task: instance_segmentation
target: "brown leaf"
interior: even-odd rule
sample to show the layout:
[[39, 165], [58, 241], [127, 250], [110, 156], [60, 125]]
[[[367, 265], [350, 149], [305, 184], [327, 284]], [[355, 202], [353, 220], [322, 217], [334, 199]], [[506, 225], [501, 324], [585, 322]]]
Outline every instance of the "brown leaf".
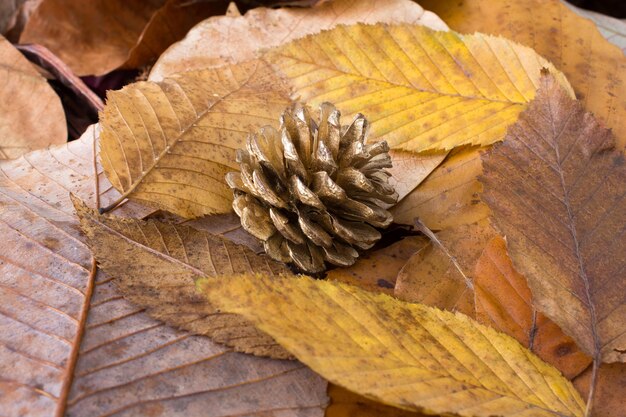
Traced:
[[[440, 243], [431, 242], [426, 248], [412, 257], [402, 269], [398, 275], [394, 295], [402, 300], [421, 303], [453, 311], [459, 311], [471, 317], [475, 317], [474, 299], [472, 277], [474, 266], [481, 253], [482, 249], [493, 235], [494, 231], [486, 220], [476, 223], [463, 225], [439, 232], [436, 237]], [[452, 256], [458, 265], [453, 264]]]
[[213, 341], [233, 347], [237, 351], [283, 359], [292, 357], [266, 335], [258, 331], [239, 316], [219, 313], [196, 290], [194, 279], [237, 273], [256, 272], [272, 275], [289, 272], [284, 264], [276, 262], [264, 256], [257, 255], [246, 247], [237, 245], [222, 237], [182, 225], [178, 225], [151, 220], [147, 221], [103, 216], [76, 200], [75, 205], [84, 233], [89, 237], [89, 244], [102, 270], [111, 277], [124, 296], [135, 305], [146, 309], [149, 315], [170, 325], [210, 337]]
[[623, 122], [626, 117], [626, 58], [620, 49], [605, 39], [593, 22], [579, 16], [568, 8], [563, 2], [556, 0], [503, 0], [495, 2], [491, 0], [421, 0], [422, 6], [437, 13], [452, 29], [465, 33], [484, 32], [498, 34], [533, 48], [542, 56], [551, 62], [565, 74], [586, 109], [592, 112], [615, 132], [618, 144], [622, 147], [626, 144], [626, 129]]
[[[602, 364], [598, 371], [598, 379], [596, 387], [596, 400], [590, 417], [623, 417], [624, 413], [624, 398], [626, 398], [626, 364], [622, 363], [614, 363], [610, 364]], [[583, 396], [589, 391], [592, 369], [590, 368], [573, 381], [574, 385]]]
[[422, 413], [405, 410], [389, 406], [372, 400], [354, 393], [334, 384], [329, 384], [328, 391], [330, 399], [330, 403], [325, 412], [325, 417], [426, 417]]
[[189, 29], [197, 23], [210, 16], [223, 13], [226, 9], [228, 1], [197, 2], [180, 0], [148, 0], [136, 2], [121, 0], [97, 0], [86, 3], [81, 0], [44, 0], [28, 20], [20, 39], [20, 43], [38, 43], [47, 47], [65, 62], [79, 75], [101, 75], [121, 67], [137, 68], [151, 63], [172, 43], [182, 38]]
[[0, 62], [4, 63], [0, 74], [0, 118], [0, 159], [13, 159], [29, 151], [55, 144], [61, 144], [67, 142], [67, 132], [64, 114], [60, 99], [31, 63], [26, 60], [6, 39], [0, 36]]
[[266, 49], [312, 33], [331, 28], [340, 24], [352, 24], [357, 22], [370, 23], [384, 22], [389, 23], [420, 23], [439, 30], [448, 30], [444, 23], [435, 15], [425, 11], [417, 4], [408, 0], [386, 0], [384, 5], [375, 0], [334, 0], [329, 2], [325, 2], [311, 9], [294, 9], [286, 8], [274, 10], [265, 8], [259, 8], [248, 11], [245, 15], [236, 17], [224, 16], [210, 18], [199, 24], [190, 31], [184, 40], [170, 47], [157, 61], [150, 74], [150, 80], [159, 81], [175, 73], [219, 66], [227, 62], [232, 63], [256, 58], [258, 48]]
[[484, 199], [491, 208], [496, 224], [507, 237], [509, 252], [515, 266], [527, 279], [537, 307], [573, 338], [585, 353], [607, 362], [624, 361], [626, 349], [626, 282], [623, 278], [626, 257], [623, 249], [626, 245], [626, 206], [623, 202], [626, 191], [626, 165], [623, 152], [615, 149], [615, 141], [610, 131], [604, 128], [577, 102], [569, 98], [551, 77], [545, 76], [537, 98], [508, 132], [505, 142], [484, 157]]
[[[137, 415], [185, 416], [198, 415], [268, 414], [278, 409], [288, 414], [308, 417], [321, 416], [326, 402], [326, 383], [299, 363], [249, 357], [228, 351], [203, 337], [176, 330], [150, 318], [140, 309], [123, 300], [111, 281], [100, 274], [93, 279], [90, 251], [83, 240], [69, 197], [70, 192], [89, 202], [95, 198], [93, 128], [81, 138], [69, 144], [27, 154], [18, 160], [0, 163], [0, 341], [0, 408], [5, 415], [34, 416], [70, 415], [74, 416]], [[98, 166], [102, 204], [108, 204], [120, 195], [109, 185]], [[128, 202], [118, 210], [118, 214], [141, 217], [151, 212]]]
[[532, 303], [531, 293], [524, 277], [515, 270], [507, 253], [505, 240], [499, 236], [495, 236], [488, 243], [477, 262], [474, 273], [476, 316], [477, 320], [513, 337], [523, 345], [529, 348], [541, 358], [561, 371], [568, 379], [572, 379], [586, 369], [591, 362], [591, 358], [580, 351], [573, 340], [562, 332], [560, 328], [543, 314], [537, 312]]
[[429, 242], [422, 236], [410, 236], [384, 248], [361, 255], [355, 264], [349, 267], [339, 268], [334, 269], [328, 272], [326, 279], [331, 280], [335, 280], [354, 285], [370, 291], [393, 294], [393, 290], [396, 284], [396, 280], [399, 272], [406, 263], [415, 253], [419, 253]]

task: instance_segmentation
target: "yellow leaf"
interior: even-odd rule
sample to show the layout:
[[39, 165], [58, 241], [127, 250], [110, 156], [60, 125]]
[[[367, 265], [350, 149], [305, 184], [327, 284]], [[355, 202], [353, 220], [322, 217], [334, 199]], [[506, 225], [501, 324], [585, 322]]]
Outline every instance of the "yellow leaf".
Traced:
[[129, 197], [167, 210], [184, 217], [193, 217], [231, 210], [232, 192], [225, 183], [224, 176], [227, 172], [239, 169], [234, 155], [237, 148], [242, 148], [248, 132], [269, 124], [275, 124], [289, 101], [279, 80], [267, 65], [259, 61], [252, 61], [215, 69], [186, 73], [158, 83], [146, 82], [136, 83], [109, 94], [107, 105], [101, 116], [101, 160], [107, 176], [115, 188], [123, 194], [122, 198]]
[[405, 409], [430, 413], [452, 413], [463, 416], [523, 415], [528, 416], [583, 416], [583, 403], [575, 389], [558, 371], [545, 363], [513, 339], [465, 316], [418, 304], [406, 303], [383, 294], [375, 294], [346, 284], [291, 276], [272, 277], [251, 274], [219, 279], [208, 279], [197, 282], [212, 302], [226, 311], [243, 315], [273, 337], [300, 360], [331, 382], [373, 399]]
[[547, 68], [574, 95], [565, 77], [547, 61], [528, 48], [506, 39], [481, 34], [461, 35], [451, 32], [438, 32], [419, 25], [368, 25], [359, 24], [350, 26], [339, 26], [331, 30], [308, 36], [271, 50], [265, 57], [287, 76], [298, 98], [313, 104], [331, 100], [347, 116], [360, 112], [369, 115], [374, 136], [386, 139], [393, 148], [411, 151], [446, 150], [464, 144], [488, 145], [503, 139], [506, 129], [534, 96], [542, 68]]

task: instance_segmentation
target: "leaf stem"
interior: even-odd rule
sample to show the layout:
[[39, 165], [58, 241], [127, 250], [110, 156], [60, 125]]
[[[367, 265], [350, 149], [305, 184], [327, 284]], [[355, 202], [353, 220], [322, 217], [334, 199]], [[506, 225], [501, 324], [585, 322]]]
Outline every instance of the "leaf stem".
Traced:
[[600, 364], [600, 359], [598, 354], [596, 354], [593, 359], [592, 366], [592, 373], [589, 390], [587, 398], [587, 401], [585, 413], [585, 417], [591, 417], [595, 392], [595, 388], [597, 383], [598, 372]]

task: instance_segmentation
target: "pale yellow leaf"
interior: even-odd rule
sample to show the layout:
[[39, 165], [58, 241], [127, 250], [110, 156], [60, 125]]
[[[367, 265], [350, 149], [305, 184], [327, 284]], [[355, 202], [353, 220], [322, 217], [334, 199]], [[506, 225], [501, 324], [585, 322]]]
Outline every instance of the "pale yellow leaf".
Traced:
[[184, 217], [194, 217], [231, 210], [232, 192], [223, 179], [227, 172], [239, 169], [234, 155], [237, 148], [243, 148], [248, 133], [266, 125], [277, 124], [280, 115], [289, 102], [280, 81], [266, 64], [258, 60], [220, 68], [186, 73], [159, 83], [145, 82], [136, 83], [110, 94], [101, 118], [101, 161], [109, 180], [123, 195], [172, 212]]
[[365, 396], [409, 410], [470, 416], [582, 416], [584, 404], [573, 386], [555, 369], [543, 362], [513, 339], [465, 316], [418, 304], [409, 304], [385, 295], [372, 293], [346, 284], [292, 276], [269, 277], [257, 274], [203, 280], [198, 283], [211, 301], [226, 311], [243, 315], [273, 337], [300, 360], [330, 381]]
[[347, 116], [360, 112], [368, 115], [374, 136], [388, 141], [392, 148], [410, 151], [447, 150], [463, 144], [487, 145], [503, 139], [507, 128], [535, 95], [543, 67], [555, 75], [573, 97], [573, 92], [564, 76], [550, 63], [528, 48], [506, 39], [481, 34], [461, 35], [451, 32], [440, 32], [418, 25], [357, 24], [350, 26], [342, 26], [277, 47], [266, 54], [264, 59], [274, 64], [288, 77], [296, 97], [313, 104], [331, 100]]

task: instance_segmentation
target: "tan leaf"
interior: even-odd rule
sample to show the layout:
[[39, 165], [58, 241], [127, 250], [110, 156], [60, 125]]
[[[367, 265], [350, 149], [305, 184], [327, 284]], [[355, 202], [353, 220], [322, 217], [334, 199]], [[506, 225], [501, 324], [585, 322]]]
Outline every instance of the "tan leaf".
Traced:
[[107, 105], [102, 114], [101, 160], [108, 178], [123, 195], [170, 211], [184, 217], [193, 217], [231, 210], [232, 194], [224, 179], [225, 173], [238, 169], [235, 154], [236, 149], [244, 147], [247, 134], [265, 125], [277, 124], [280, 114], [290, 103], [279, 80], [267, 65], [258, 60], [214, 69], [186, 73], [159, 83], [145, 82], [136, 83], [109, 94]]
[[396, 285], [396, 280], [401, 269], [406, 263], [415, 253], [419, 253], [428, 244], [428, 240], [421, 236], [409, 236], [393, 244], [381, 249], [366, 253], [360, 256], [355, 264], [348, 267], [336, 268], [328, 272], [326, 279], [330, 280], [334, 280], [354, 285], [367, 290], [392, 294]]
[[408, 195], [432, 173], [444, 160], [447, 154], [446, 152], [428, 153], [417, 153], [390, 150], [390, 154], [392, 158], [393, 166], [389, 171], [392, 175], [389, 180], [390, 183], [394, 188], [398, 194], [400, 202]]
[[332, 0], [319, 5], [311, 9], [283, 8], [279, 9], [257, 8], [249, 11], [243, 16], [219, 16], [207, 19], [192, 29], [183, 40], [169, 48], [157, 61], [150, 74], [150, 80], [159, 81], [176, 73], [220, 66], [226, 63], [234, 63], [256, 58], [258, 49], [272, 47], [312, 33], [331, 28], [339, 24], [352, 24], [357, 22], [370, 23], [384, 22], [391, 23], [412, 23], [423, 24], [438, 30], [448, 30], [444, 23], [435, 15], [422, 9], [418, 4], [408, 0], [386, 0], [383, 4], [378, 0]]
[[[590, 417], [622, 417], [624, 413], [624, 398], [626, 398], [626, 364], [622, 363], [614, 363], [610, 364], [602, 364], [598, 371], [598, 380], [596, 386], [596, 400]], [[580, 393], [585, 394], [589, 391], [592, 371], [590, 367], [588, 370], [576, 378], [573, 382]]]
[[67, 131], [64, 112], [60, 99], [31, 63], [26, 60], [19, 51], [8, 42], [4, 37], [0, 36], [0, 62], [4, 63], [0, 74], [0, 83], [2, 87], [0, 91], [0, 159], [12, 159], [32, 150], [43, 148], [50, 145], [66, 143], [67, 139]]
[[314, 105], [327, 101], [333, 102], [347, 117], [359, 113], [369, 114], [373, 137], [385, 139], [392, 148], [415, 152], [448, 150], [461, 145], [488, 145], [503, 139], [507, 128], [535, 95], [542, 68], [548, 68], [565, 88], [572, 90], [565, 77], [533, 50], [505, 39], [481, 34], [462, 35], [452, 32], [440, 32], [418, 25], [357, 24], [349, 26], [342, 26], [284, 44], [269, 51], [264, 57], [283, 73], [292, 87], [295, 96]]
[[553, 320], [574, 339], [585, 353], [608, 362], [624, 361], [626, 349], [626, 281], [623, 274], [626, 257], [623, 249], [626, 245], [626, 206], [623, 202], [626, 191], [626, 165], [622, 150], [615, 150], [615, 141], [610, 131], [604, 128], [577, 102], [569, 98], [551, 77], [544, 77], [537, 98], [509, 131], [505, 142], [484, 157], [484, 199], [490, 207], [497, 225], [507, 238], [509, 253], [517, 270], [526, 277], [538, 309]]
[[[93, 276], [90, 252], [79, 231], [79, 225], [69, 198], [70, 191], [86, 201], [93, 201], [95, 196], [93, 129], [89, 130], [82, 138], [69, 144], [27, 154], [15, 161], [0, 162], [0, 355], [0, 409], [4, 415], [31, 417], [61, 415], [93, 417], [111, 415], [221, 416], [242, 413], [257, 414], [270, 413], [277, 409], [300, 416], [321, 417], [326, 403], [326, 382], [298, 363], [249, 357], [226, 350], [203, 337], [176, 330], [150, 318], [140, 309], [123, 300], [111, 281], [100, 274]], [[100, 171], [101, 203], [108, 204], [119, 196]], [[151, 211], [128, 203], [118, 210], [118, 214], [140, 217]]]
[[250, 274], [198, 281], [210, 300], [225, 311], [244, 315], [315, 371], [330, 381], [367, 397], [408, 410], [425, 412], [430, 414], [445, 413], [463, 416], [486, 416], [523, 414], [537, 416], [582, 416], [584, 404], [571, 384], [557, 370], [546, 364], [512, 338], [480, 324], [464, 315], [452, 313], [423, 305], [403, 302], [383, 294], [372, 293], [346, 284], [290, 275], [277, 277]]
[[432, 242], [423, 250], [412, 257], [398, 274], [394, 295], [402, 300], [420, 303], [452, 311], [459, 311], [471, 317], [475, 315], [473, 284], [473, 272], [474, 266], [481, 253], [482, 249], [495, 233], [487, 221], [484, 220], [478, 223], [463, 225], [439, 232], [436, 237], [440, 243]]
[[170, 325], [210, 337], [213, 341], [233, 347], [237, 351], [283, 359], [291, 356], [266, 335], [261, 333], [239, 316], [230, 314], [219, 314], [195, 288], [195, 280], [206, 276], [217, 277], [229, 274], [259, 272], [271, 275], [289, 272], [285, 265], [256, 254], [244, 246], [237, 245], [222, 237], [182, 225], [178, 225], [151, 220], [147, 221], [102, 216], [79, 201], [74, 201], [75, 206], [84, 232], [89, 238], [89, 244], [99, 265], [106, 274], [112, 278], [124, 297], [137, 306], [146, 309], [149, 315]]
[[476, 314], [477, 320], [513, 337], [523, 345], [529, 348], [541, 358], [561, 371], [568, 379], [572, 379], [587, 368], [591, 362], [591, 358], [580, 351], [573, 340], [562, 332], [560, 328], [543, 314], [536, 311], [532, 303], [531, 293], [524, 277], [515, 270], [507, 253], [505, 240], [499, 236], [494, 236], [486, 246], [476, 264], [474, 275]]
[[464, 33], [485, 32], [503, 36], [530, 47], [549, 60], [565, 74], [585, 108], [602, 120], [615, 134], [620, 147], [626, 146], [626, 129], [623, 122], [626, 117], [626, 58], [621, 50], [607, 41], [593, 23], [568, 9], [564, 2], [556, 0], [501, 0], [496, 2], [489, 0], [423, 0], [419, 2], [426, 8], [435, 12], [453, 29]]
[[197, 23], [210, 16], [223, 13], [226, 9], [228, 1], [198, 2], [179, 0], [147, 0], [136, 2], [130, 2], [123, 0], [94, 0], [87, 5], [81, 0], [43, 0], [28, 21], [20, 38], [20, 43], [38, 43], [44, 45], [62, 59], [77, 75], [102, 75], [120, 67], [137, 68], [152, 63], [169, 45], [182, 38], [189, 29]]
[[480, 193], [482, 187], [477, 178], [482, 172], [479, 150], [474, 148], [453, 150], [438, 168], [431, 173], [420, 185], [395, 206], [391, 210], [395, 222], [412, 225], [417, 217], [429, 227], [434, 230], [441, 230], [477, 222], [487, 217], [489, 212], [488, 208], [480, 199]]

